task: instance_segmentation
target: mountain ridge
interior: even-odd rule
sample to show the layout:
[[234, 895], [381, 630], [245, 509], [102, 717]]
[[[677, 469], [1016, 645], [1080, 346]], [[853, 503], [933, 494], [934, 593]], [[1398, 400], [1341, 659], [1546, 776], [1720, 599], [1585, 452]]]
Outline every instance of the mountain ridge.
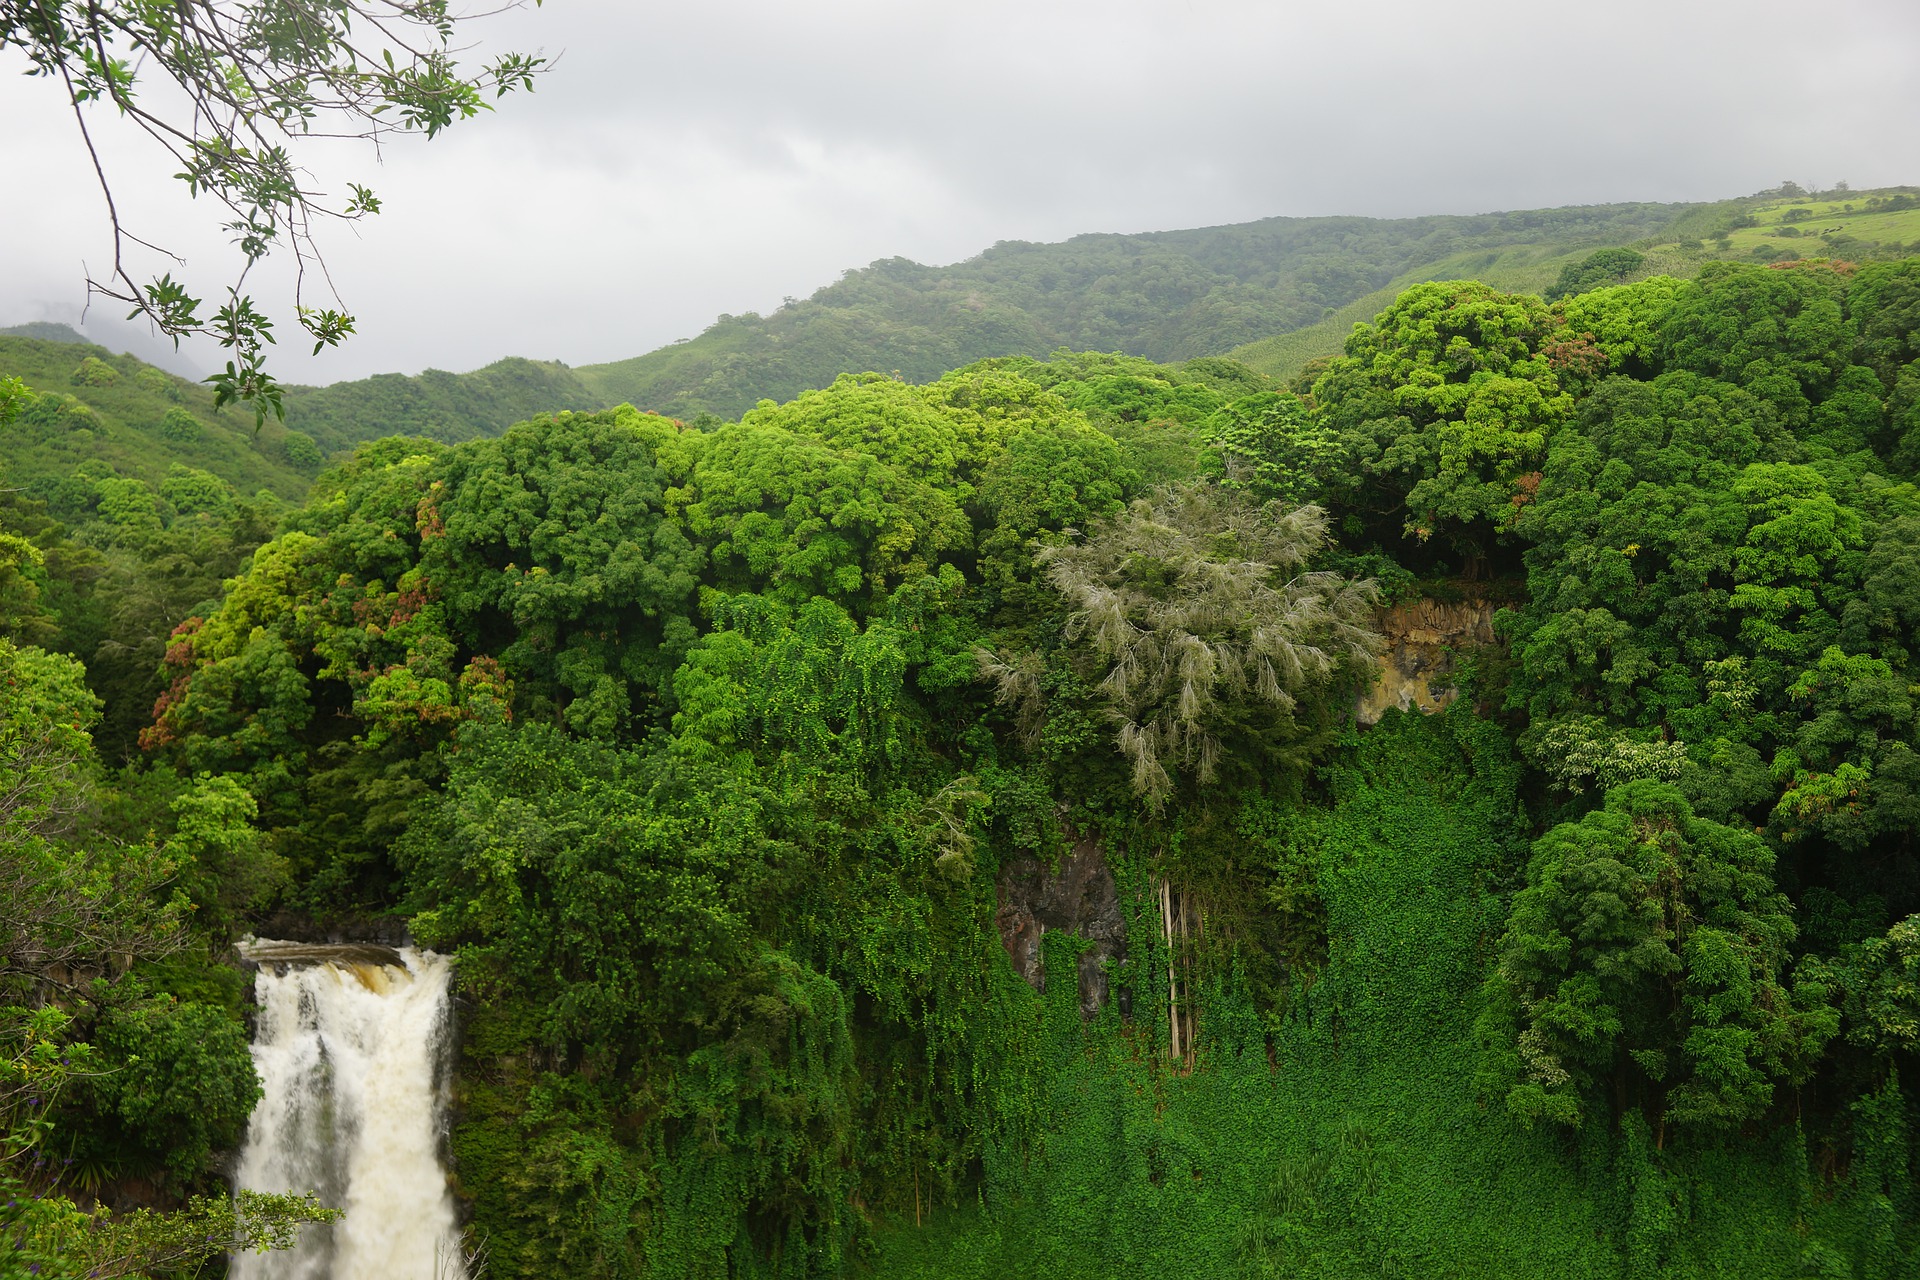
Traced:
[[1154, 232], [1089, 232], [1056, 242], [1004, 240], [961, 262], [932, 267], [900, 257], [879, 259], [767, 314], [721, 315], [701, 333], [622, 360], [576, 365], [511, 356], [466, 373], [385, 374], [323, 386], [287, 386], [287, 422], [330, 454], [382, 435], [418, 435], [449, 442], [490, 435], [542, 411], [601, 409], [624, 401], [680, 419], [734, 419], [763, 399], [786, 400], [848, 372], [877, 371], [920, 383], [985, 357], [1019, 355], [1043, 358], [1059, 349], [1112, 351], [1170, 363], [1201, 356], [1228, 355], [1269, 378], [1287, 379], [1312, 359], [1339, 353], [1354, 323], [1370, 319], [1401, 289], [1432, 279], [1473, 278], [1513, 291], [1541, 291], [1569, 264], [1598, 248], [1632, 246], [1647, 259], [1641, 273], [1692, 274], [1713, 257], [1767, 260], [1824, 252], [1836, 257], [1870, 257], [1920, 235], [1914, 188], [1816, 193], [1785, 187], [1729, 200], [1687, 203], [1634, 202], [1386, 219], [1359, 216], [1285, 217]]
[[609, 401], [625, 400], [683, 418], [706, 412], [732, 418], [763, 398], [786, 399], [839, 373], [871, 368], [919, 382], [988, 355], [1044, 356], [1056, 348], [1117, 351], [1167, 362], [1214, 354], [1305, 327], [1423, 267], [1470, 251], [1538, 247], [1536, 277], [1549, 282], [1564, 260], [1590, 248], [1645, 239], [1705, 205], [1639, 202], [1398, 219], [1341, 215], [1313, 218], [1274, 217], [1245, 223], [1144, 233], [1087, 233], [1058, 242], [1004, 241], [963, 262], [932, 268], [901, 258], [881, 259], [767, 315], [722, 316], [702, 334], [623, 361], [578, 366], [574, 373]]

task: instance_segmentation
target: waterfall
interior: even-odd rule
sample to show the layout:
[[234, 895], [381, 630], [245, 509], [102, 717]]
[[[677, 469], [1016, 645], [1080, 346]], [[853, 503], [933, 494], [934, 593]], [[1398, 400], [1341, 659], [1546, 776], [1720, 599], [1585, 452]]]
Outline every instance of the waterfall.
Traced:
[[230, 1274], [236, 1280], [466, 1280], [454, 1210], [440, 1156], [446, 1101], [442, 1063], [448, 1028], [449, 962], [427, 951], [364, 946], [322, 946], [260, 941], [242, 947], [260, 966], [256, 980], [258, 1015], [253, 1057], [264, 1095], [252, 1114], [235, 1181], [243, 1190], [313, 1193], [345, 1215], [332, 1225], [307, 1226], [293, 1250], [235, 1256]]

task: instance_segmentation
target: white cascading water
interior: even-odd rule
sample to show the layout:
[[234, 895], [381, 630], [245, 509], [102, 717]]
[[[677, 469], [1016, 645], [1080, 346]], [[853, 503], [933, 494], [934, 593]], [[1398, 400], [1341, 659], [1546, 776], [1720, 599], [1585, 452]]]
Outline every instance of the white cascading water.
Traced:
[[330, 947], [259, 941], [242, 949], [261, 965], [256, 980], [258, 1019], [252, 1054], [264, 1093], [251, 1118], [235, 1181], [240, 1188], [265, 1192], [312, 1192], [345, 1215], [332, 1225], [307, 1226], [294, 1250], [238, 1255], [232, 1261], [233, 1280], [466, 1280], [458, 1229], [440, 1149], [446, 1102], [442, 1062], [449, 1026], [449, 961], [412, 948]]

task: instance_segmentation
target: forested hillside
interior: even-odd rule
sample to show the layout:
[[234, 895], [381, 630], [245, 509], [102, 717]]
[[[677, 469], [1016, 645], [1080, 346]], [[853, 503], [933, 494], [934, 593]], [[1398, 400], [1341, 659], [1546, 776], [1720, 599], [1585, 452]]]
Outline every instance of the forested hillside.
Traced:
[[[12, 1148], [70, 1164], [9, 1164], [22, 1247], [97, 1257], [106, 1227], [58, 1217], [61, 1195], [168, 1206], [211, 1188], [256, 1096], [230, 945], [268, 917], [351, 933], [397, 927], [456, 957], [461, 993], [453, 1172], [492, 1276], [1050, 1276], [1900, 1277], [1920, 1266], [1911, 1122], [1920, 1073], [1920, 260], [1713, 262], [1685, 280], [1582, 253], [1538, 296], [1466, 281], [1415, 284], [1287, 388], [1236, 361], [1068, 353], [979, 359], [919, 385], [870, 373], [698, 425], [634, 409], [536, 415], [492, 439], [370, 441], [336, 464], [166, 640], [154, 699], [97, 682], [107, 727], [141, 721], [137, 762], [101, 765], [83, 561], [37, 547], [251, 545], [230, 513], [189, 526], [176, 498], [123, 522], [124, 490], [97, 479], [85, 516], [14, 498], [0, 743], [25, 785], [0, 807], [17, 907], [6, 937], [14, 1079], [53, 1082], [0, 1095]], [[8, 439], [37, 440], [68, 402], [13, 390]], [[1441, 710], [1355, 715], [1410, 670]], [[1474, 625], [1419, 640], [1444, 615]]]
[[[78, 340], [66, 326], [44, 326], [73, 337], [0, 336], [0, 377], [18, 378], [32, 393], [35, 408], [12, 427], [7, 457], [14, 485], [26, 484], [35, 497], [43, 498], [80, 463], [96, 462], [118, 473], [157, 485], [175, 464], [198, 466], [247, 494], [266, 489], [285, 499], [298, 500], [325, 460], [313, 440], [270, 421], [256, 434], [252, 417], [214, 411], [209, 389], [129, 357]], [[64, 430], [52, 429], [62, 413]]]
[[328, 454], [350, 448], [369, 439], [392, 434], [415, 435], [448, 443], [501, 434], [509, 426], [542, 411], [599, 409], [613, 403], [564, 365], [514, 357], [498, 361], [473, 372], [456, 374], [430, 369], [416, 376], [389, 374], [322, 387], [288, 386], [285, 397], [286, 423], [311, 436]]
[[[285, 462], [288, 445], [302, 458], [299, 479], [278, 478], [288, 496], [300, 492], [318, 464], [297, 438], [304, 437], [325, 457], [387, 434], [413, 434], [450, 443], [493, 435], [538, 412], [606, 407], [598, 392], [588, 389], [565, 365], [509, 357], [464, 375], [429, 369], [416, 376], [390, 374], [318, 387], [290, 385], [284, 391], [285, 422], [263, 432], [266, 456]], [[90, 354], [136, 371], [147, 366], [130, 355], [114, 357], [67, 325], [41, 322], [0, 330], [0, 375], [22, 376], [35, 386], [65, 385], [68, 364]], [[108, 399], [131, 397], [124, 417], [141, 418], [152, 410], [143, 397], [166, 393], [174, 403], [186, 394], [204, 416], [211, 416], [211, 393], [192, 381], [158, 370], [123, 383]], [[233, 416], [213, 420], [237, 433], [252, 434], [253, 423]], [[83, 347], [69, 357], [61, 348]], [[173, 390], [160, 392], [162, 377]]]
[[878, 262], [766, 316], [723, 317], [700, 336], [629, 360], [577, 367], [511, 358], [467, 374], [388, 375], [325, 387], [288, 389], [288, 422], [332, 452], [384, 433], [415, 434], [450, 443], [496, 433], [538, 411], [600, 408], [624, 401], [681, 418], [738, 416], [763, 398], [781, 400], [828, 384], [841, 373], [878, 369], [918, 383], [980, 358], [1016, 354], [1042, 357], [1059, 348], [1109, 350], [1169, 363], [1225, 353], [1265, 375], [1289, 380], [1311, 360], [1338, 354], [1352, 326], [1378, 313], [1400, 290], [1422, 281], [1471, 278], [1513, 290], [1550, 292], [1562, 275], [1609, 246], [1635, 246], [1626, 276], [1693, 275], [1709, 260], [1776, 261], [1823, 254], [1857, 260], [1895, 256], [1920, 242], [1920, 197], [1908, 190], [1807, 193], [1789, 185], [1777, 191], [1715, 204], [1594, 206], [1460, 217], [1270, 219], [1252, 224], [1132, 236], [1088, 234], [1060, 244], [1004, 243], [953, 267], [927, 267], [900, 259]]
[[980, 358], [1016, 354], [1041, 357], [1058, 348], [1118, 351], [1168, 363], [1213, 354], [1319, 322], [1331, 312], [1399, 281], [1484, 275], [1495, 261], [1522, 278], [1499, 283], [1544, 287], [1568, 254], [1655, 237], [1693, 206], [1633, 204], [1392, 220], [1351, 217], [1276, 218], [1234, 226], [1134, 235], [1083, 235], [1059, 244], [1005, 242], [952, 267], [927, 267], [902, 259], [880, 261], [767, 316], [724, 317], [697, 338], [632, 359], [575, 371], [610, 402], [625, 401], [689, 419], [702, 411], [733, 418], [763, 398], [782, 400], [828, 383], [840, 372], [879, 369], [918, 383]]
[[[901, 259], [878, 262], [768, 316], [724, 316], [700, 336], [632, 359], [579, 367], [513, 358], [461, 375], [437, 370], [286, 390], [287, 424], [314, 438], [329, 453], [384, 434], [410, 434], [449, 443], [495, 434], [538, 411], [600, 409], [623, 401], [679, 418], [737, 417], [765, 397], [780, 400], [830, 384], [840, 373], [882, 370], [921, 383], [977, 359], [1015, 354], [1043, 357], [1058, 348], [1110, 350], [1167, 362], [1228, 352], [1266, 373], [1288, 377], [1310, 358], [1336, 352], [1352, 324], [1376, 314], [1407, 282], [1452, 277], [1489, 279], [1506, 287], [1543, 289], [1570, 256], [1663, 234], [1685, 213], [1718, 210], [1716, 226], [1738, 216], [1729, 206], [1616, 205], [1464, 217], [1272, 219], [1245, 225], [1133, 236], [1088, 235], [1059, 244], [1004, 243], [953, 267], [927, 267]], [[1659, 260], [1667, 269], [1691, 271], [1699, 262], [1674, 252]], [[1297, 332], [1304, 338], [1290, 345], [1273, 336]]]
[[[877, 263], [767, 316], [723, 317], [699, 337], [628, 360], [572, 368], [556, 362], [509, 358], [468, 373], [389, 374], [327, 386], [286, 388], [286, 425], [330, 455], [383, 435], [408, 433], [448, 444], [493, 435], [540, 411], [600, 409], [623, 401], [684, 419], [739, 416], [763, 398], [784, 399], [831, 383], [841, 373], [877, 369], [922, 382], [974, 360], [1017, 353], [1041, 358], [1059, 348], [1109, 350], [1171, 363], [1223, 353], [1266, 376], [1289, 380], [1311, 361], [1338, 353], [1352, 327], [1382, 310], [1402, 288], [1424, 281], [1471, 277], [1509, 289], [1549, 292], [1560, 276], [1611, 246], [1637, 245], [1623, 278], [1665, 273], [1688, 277], [1713, 260], [1775, 261], [1822, 253], [1860, 259], [1893, 256], [1920, 239], [1914, 194], [1908, 191], [1802, 193], [1794, 190], [1705, 205], [1614, 205], [1462, 217], [1271, 219], [1252, 224], [1135, 236], [1088, 235], [1059, 244], [1004, 243], [966, 262], [936, 269], [897, 259]], [[80, 339], [63, 325], [28, 325], [8, 334], [64, 342]], [[13, 348], [0, 334], [0, 365]]]
[[0, 623], [15, 639], [54, 644], [87, 662], [89, 684], [106, 702], [108, 715], [96, 734], [101, 755], [116, 763], [130, 753], [162, 687], [158, 661], [175, 626], [218, 600], [223, 580], [240, 570], [256, 546], [271, 536], [287, 509], [301, 500], [324, 461], [312, 438], [269, 421], [256, 433], [252, 417], [216, 412], [207, 388], [96, 346], [76, 342], [65, 338], [0, 337], [0, 383], [10, 416], [0, 460]]

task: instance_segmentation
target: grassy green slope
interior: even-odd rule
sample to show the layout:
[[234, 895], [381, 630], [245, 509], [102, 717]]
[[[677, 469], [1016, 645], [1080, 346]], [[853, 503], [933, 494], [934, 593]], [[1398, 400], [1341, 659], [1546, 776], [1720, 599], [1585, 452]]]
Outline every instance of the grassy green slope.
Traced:
[[830, 382], [839, 372], [875, 369], [919, 382], [984, 356], [1047, 353], [1058, 347], [1123, 351], [1167, 362], [1224, 352], [1257, 340], [1311, 326], [1397, 282], [1452, 274], [1504, 272], [1517, 281], [1552, 280], [1562, 261], [1603, 245], [1627, 243], [1658, 235], [1697, 205], [1618, 204], [1492, 214], [1389, 220], [1358, 218], [1270, 219], [1242, 225], [1138, 235], [1086, 235], [1058, 244], [1003, 243], [966, 262], [936, 269], [897, 259], [878, 262], [770, 315], [725, 317], [697, 338], [627, 360], [572, 371], [607, 402], [623, 400], [684, 418], [705, 411], [733, 417], [763, 398], [785, 399]]
[[[175, 463], [213, 473], [247, 496], [265, 489], [291, 502], [300, 500], [320, 459], [301, 448], [303, 437], [270, 420], [256, 435], [251, 412], [214, 412], [210, 390], [155, 368], [135, 358], [71, 340], [0, 336], [0, 376], [18, 376], [34, 391], [65, 406], [58, 414], [32, 414], [4, 430], [5, 452], [0, 467], [8, 485], [37, 490], [66, 479], [83, 461], [103, 464], [117, 474], [158, 486]], [[75, 373], [89, 357], [112, 371], [105, 383], [76, 384]], [[169, 410], [185, 410], [199, 429], [162, 431]]]
[[[1689, 277], [1709, 260], [1764, 261], [1814, 257], [1873, 258], [1920, 252], [1920, 189], [1900, 187], [1857, 192], [1812, 193], [1795, 197], [1763, 195], [1690, 207], [1658, 232], [1622, 244], [1642, 252], [1648, 258], [1638, 275], [1669, 274]], [[1226, 353], [1271, 378], [1289, 379], [1311, 360], [1340, 353], [1353, 324], [1370, 320], [1404, 288], [1428, 280], [1474, 278], [1507, 290], [1540, 292], [1553, 283], [1563, 266], [1582, 257], [1589, 247], [1542, 244], [1465, 252], [1411, 269], [1380, 290], [1339, 309], [1320, 322], [1242, 345]]]
[[1386, 308], [1403, 289], [1426, 281], [1471, 278], [1511, 291], [1540, 292], [1552, 284], [1565, 264], [1579, 260], [1592, 250], [1593, 245], [1531, 244], [1488, 250], [1471, 250], [1423, 264], [1397, 277], [1385, 287], [1337, 309], [1317, 323], [1239, 346], [1226, 354], [1267, 376], [1287, 380], [1313, 359], [1338, 354], [1354, 324], [1368, 322]]
[[[1467, 251], [1422, 265], [1394, 279], [1388, 286], [1338, 309], [1318, 323], [1246, 344], [1226, 353], [1268, 377], [1288, 380], [1313, 359], [1339, 354], [1353, 325], [1373, 320], [1403, 289], [1430, 280], [1475, 279], [1509, 291], [1539, 293], [1554, 283], [1563, 267], [1584, 257], [1594, 246], [1527, 245], [1495, 250]], [[1641, 274], [1693, 275], [1704, 256], [1724, 256], [1716, 254], [1681, 254], [1671, 240], [1664, 251], [1656, 249], [1653, 237], [1634, 242], [1649, 258]]]
[[1290, 378], [1312, 360], [1341, 353], [1346, 338], [1354, 325], [1370, 321], [1391, 303], [1403, 285], [1396, 284], [1367, 295], [1335, 311], [1327, 318], [1315, 324], [1243, 345], [1230, 352], [1231, 357], [1269, 377], [1285, 380]]
[[[1900, 187], [1868, 191], [1813, 193], [1792, 197], [1764, 197], [1745, 202], [1739, 225], [1726, 228], [1723, 237], [1713, 235], [1720, 227], [1694, 227], [1683, 221], [1672, 229], [1682, 236], [1708, 240], [1719, 256], [1762, 261], [1814, 257], [1865, 258], [1920, 253], [1920, 188]], [[1679, 243], [1663, 238], [1657, 242], [1662, 248], [1681, 249]]]

